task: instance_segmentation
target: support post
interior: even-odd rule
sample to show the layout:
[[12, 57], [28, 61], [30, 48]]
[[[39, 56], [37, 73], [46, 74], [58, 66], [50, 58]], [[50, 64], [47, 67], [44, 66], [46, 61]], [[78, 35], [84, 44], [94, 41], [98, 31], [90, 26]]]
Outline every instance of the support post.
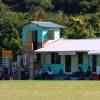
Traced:
[[2, 65], [2, 50], [0, 48], [0, 65]]
[[17, 79], [20, 80], [21, 78], [21, 55], [18, 55], [17, 58]]
[[31, 53], [30, 56], [30, 80], [34, 79], [34, 72], [33, 74], [34, 68], [33, 59], [33, 55]]

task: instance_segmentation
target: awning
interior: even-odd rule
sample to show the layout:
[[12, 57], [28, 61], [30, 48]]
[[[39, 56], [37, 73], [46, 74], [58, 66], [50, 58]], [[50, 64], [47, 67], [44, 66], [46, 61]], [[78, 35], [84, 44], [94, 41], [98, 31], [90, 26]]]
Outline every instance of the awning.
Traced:
[[90, 55], [100, 55], [100, 51], [91, 51], [87, 53]]

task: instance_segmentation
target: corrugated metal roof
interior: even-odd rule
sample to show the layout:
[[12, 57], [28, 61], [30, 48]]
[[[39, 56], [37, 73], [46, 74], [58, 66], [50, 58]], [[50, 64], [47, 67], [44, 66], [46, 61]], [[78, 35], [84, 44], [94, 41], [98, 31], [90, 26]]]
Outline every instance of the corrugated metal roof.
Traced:
[[37, 50], [35, 51], [38, 52], [59, 52], [62, 51], [60, 52], [65, 51], [70, 51], [83, 52], [96, 51], [100, 51], [100, 45], [99, 47], [100, 39], [65, 39], [67, 40], [63, 39], [61, 39], [59, 40], [57, 42], [57, 39], [54, 43], [54, 41], [51, 43], [45, 46], [44, 47]]
[[36, 21], [31, 21], [31, 23], [35, 24], [42, 27], [53, 28], [66, 28], [66, 27], [52, 22], [48, 22]]

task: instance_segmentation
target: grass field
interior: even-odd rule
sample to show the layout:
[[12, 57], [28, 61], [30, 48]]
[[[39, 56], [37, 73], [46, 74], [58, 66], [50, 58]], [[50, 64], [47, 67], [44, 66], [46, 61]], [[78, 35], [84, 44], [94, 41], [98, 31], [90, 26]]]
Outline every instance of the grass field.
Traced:
[[98, 81], [0, 81], [0, 100], [100, 100], [100, 82]]

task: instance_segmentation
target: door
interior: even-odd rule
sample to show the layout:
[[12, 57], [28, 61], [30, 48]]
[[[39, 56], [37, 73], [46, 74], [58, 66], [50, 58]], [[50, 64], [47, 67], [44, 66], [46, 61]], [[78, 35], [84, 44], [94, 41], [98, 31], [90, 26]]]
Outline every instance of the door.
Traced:
[[37, 31], [32, 31], [32, 36], [33, 46], [33, 50], [36, 50], [38, 45], [37, 36]]
[[71, 72], [71, 55], [66, 55], [65, 58], [65, 71], [67, 72]]
[[78, 55], [78, 65], [83, 64], [83, 53], [79, 52]]
[[94, 55], [92, 57], [92, 71], [95, 72], [96, 72], [97, 61], [97, 57], [98, 56]]

